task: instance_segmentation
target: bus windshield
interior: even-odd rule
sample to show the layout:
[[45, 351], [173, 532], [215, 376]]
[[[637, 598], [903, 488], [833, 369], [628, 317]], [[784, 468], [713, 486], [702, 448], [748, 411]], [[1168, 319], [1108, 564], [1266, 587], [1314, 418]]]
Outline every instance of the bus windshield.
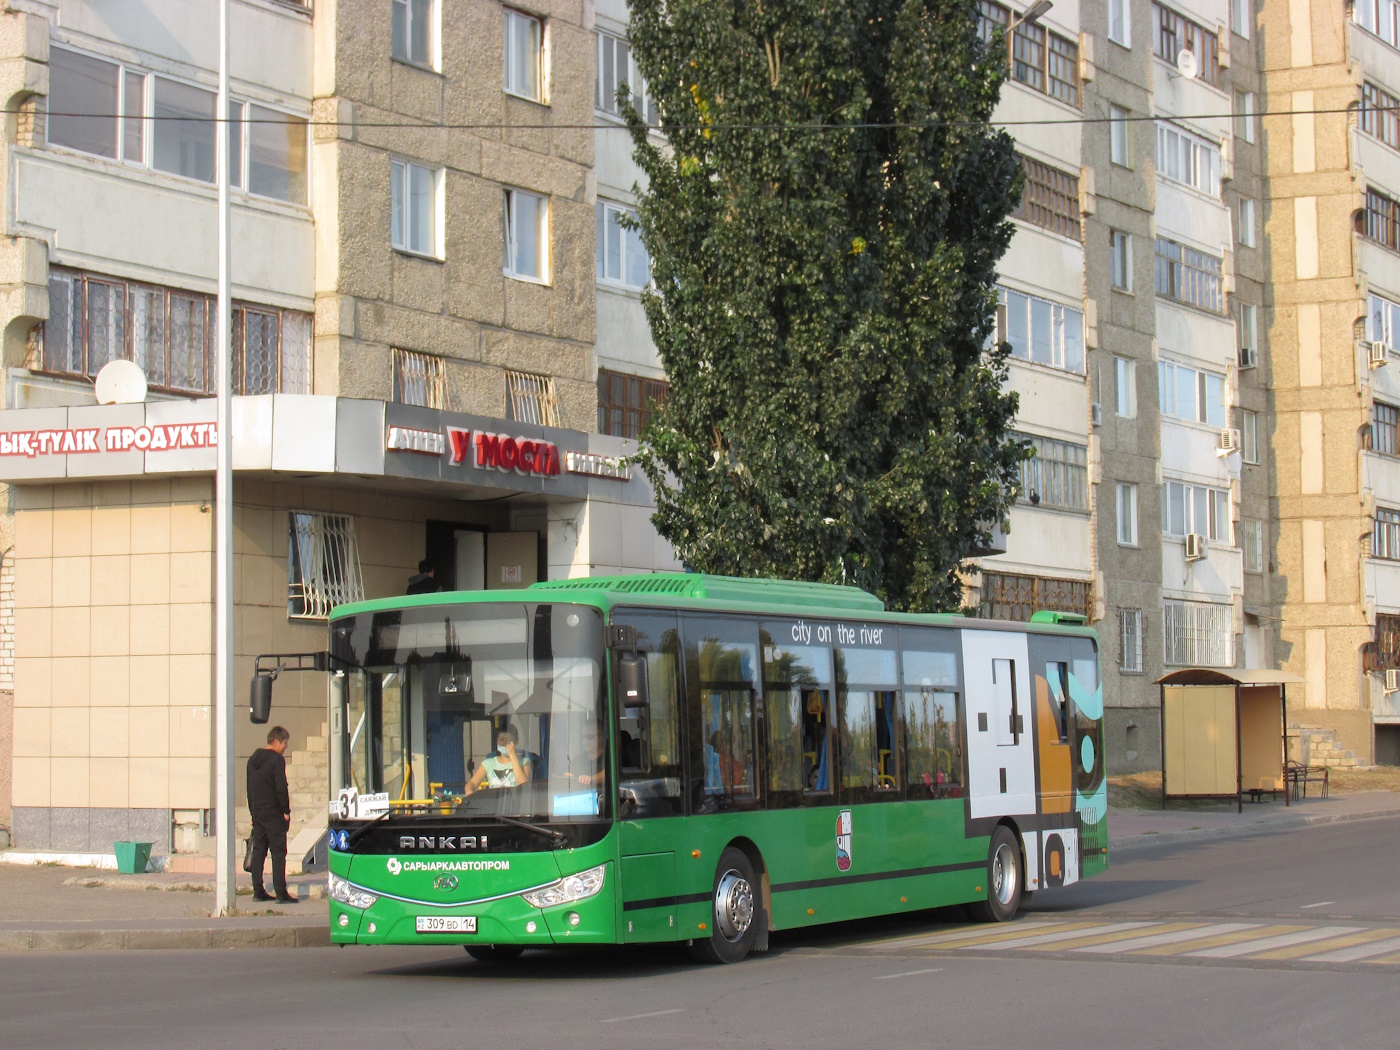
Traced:
[[491, 815], [541, 821], [580, 821], [609, 816], [602, 667], [603, 635], [601, 615], [587, 605], [484, 603], [419, 607], [349, 616], [332, 624], [332, 653], [346, 673], [342, 746], [345, 783], [335, 788], [355, 788], [362, 795], [386, 793], [393, 815], [430, 817]]

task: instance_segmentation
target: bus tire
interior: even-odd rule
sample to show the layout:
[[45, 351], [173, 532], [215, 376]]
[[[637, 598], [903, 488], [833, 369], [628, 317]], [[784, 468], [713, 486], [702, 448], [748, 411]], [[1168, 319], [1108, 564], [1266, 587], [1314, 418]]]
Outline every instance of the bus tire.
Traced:
[[969, 911], [980, 922], [1006, 922], [1014, 919], [1020, 906], [1025, 888], [1025, 874], [1020, 849], [1014, 834], [1005, 825], [998, 825], [991, 836], [987, 866], [987, 899], [970, 905]]
[[748, 955], [755, 941], [762, 910], [757, 899], [759, 884], [749, 858], [741, 850], [731, 847], [725, 849], [716, 868], [711, 897], [711, 919], [708, 938], [694, 938], [689, 947], [690, 955], [697, 961], [710, 964], [726, 964], [739, 962]]
[[507, 944], [498, 945], [494, 944], [469, 944], [462, 947], [471, 958], [481, 962], [504, 963], [513, 961], [519, 958], [524, 950], [524, 946]]

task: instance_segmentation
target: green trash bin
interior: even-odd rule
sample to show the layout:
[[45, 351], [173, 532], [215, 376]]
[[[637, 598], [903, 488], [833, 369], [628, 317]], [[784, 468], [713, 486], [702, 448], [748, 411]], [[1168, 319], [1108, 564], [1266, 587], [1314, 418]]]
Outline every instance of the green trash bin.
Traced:
[[149, 842], [118, 841], [113, 844], [118, 871], [125, 874], [145, 873], [153, 844]]

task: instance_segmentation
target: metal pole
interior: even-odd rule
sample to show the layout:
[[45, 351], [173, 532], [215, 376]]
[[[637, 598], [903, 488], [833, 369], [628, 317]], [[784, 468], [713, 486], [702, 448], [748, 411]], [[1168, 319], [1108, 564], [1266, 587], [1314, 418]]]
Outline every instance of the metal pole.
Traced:
[[234, 782], [233, 775], [234, 724], [233, 717], [232, 517], [233, 489], [231, 466], [231, 338], [230, 260], [229, 111], [229, 0], [219, 0], [219, 80], [216, 121], [216, 156], [218, 203], [218, 288], [216, 334], [217, 451], [215, 505], [215, 601], [216, 809], [217, 813], [216, 882], [216, 914], [231, 915], [236, 909]]

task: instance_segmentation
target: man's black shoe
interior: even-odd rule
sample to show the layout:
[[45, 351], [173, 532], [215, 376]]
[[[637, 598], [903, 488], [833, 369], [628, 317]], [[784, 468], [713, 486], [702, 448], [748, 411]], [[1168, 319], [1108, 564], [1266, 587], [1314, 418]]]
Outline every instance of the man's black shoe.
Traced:
[[289, 894], [282, 894], [284, 895], [279, 895], [275, 898], [277, 902], [287, 904], [294, 904], [299, 903], [299, 898], [296, 897]]
[[255, 889], [252, 895], [254, 900], [263, 902], [273, 900], [273, 897], [262, 890]]

